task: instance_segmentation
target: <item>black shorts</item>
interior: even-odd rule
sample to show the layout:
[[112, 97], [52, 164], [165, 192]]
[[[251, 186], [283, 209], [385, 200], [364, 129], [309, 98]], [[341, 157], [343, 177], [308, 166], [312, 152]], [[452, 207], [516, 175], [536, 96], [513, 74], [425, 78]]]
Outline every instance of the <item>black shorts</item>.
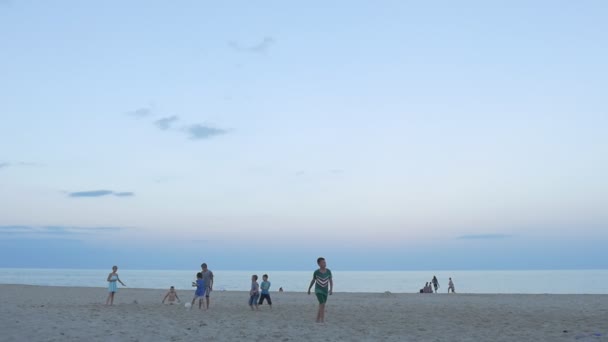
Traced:
[[259, 305], [262, 305], [264, 300], [265, 298], [270, 306], [271, 304], [272, 306], [272, 302], [269, 294], [261, 294], [260, 297], [259, 301]]

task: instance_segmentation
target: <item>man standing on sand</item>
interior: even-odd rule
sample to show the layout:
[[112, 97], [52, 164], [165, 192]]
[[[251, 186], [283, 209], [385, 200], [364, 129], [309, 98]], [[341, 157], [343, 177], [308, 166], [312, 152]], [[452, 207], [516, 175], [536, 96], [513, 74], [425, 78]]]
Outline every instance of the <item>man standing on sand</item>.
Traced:
[[207, 263], [203, 263], [201, 266], [203, 278], [203, 280], [206, 285], [206, 294], [205, 292], [206, 300], [206, 305], [205, 309], [209, 309], [210, 295], [212, 291], [214, 280], [214, 276], [212, 271], [208, 269]]

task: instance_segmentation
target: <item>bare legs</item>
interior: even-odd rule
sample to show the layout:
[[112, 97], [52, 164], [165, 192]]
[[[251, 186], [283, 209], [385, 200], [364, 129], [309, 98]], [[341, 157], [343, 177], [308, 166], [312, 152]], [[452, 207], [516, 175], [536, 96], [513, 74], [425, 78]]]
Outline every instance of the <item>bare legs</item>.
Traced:
[[[201, 310], [203, 305], [203, 300], [201, 299], [199, 299], [199, 310]], [[196, 298], [193, 298], [192, 302], [191, 303], [191, 308], [193, 308], [195, 304], [196, 300]]]
[[108, 295], [106, 302], [106, 305], [113, 305], [114, 296], [115, 292], [110, 292]]
[[324, 322], [325, 304], [319, 304], [319, 307], [316, 322], [319, 323], [324, 323]]

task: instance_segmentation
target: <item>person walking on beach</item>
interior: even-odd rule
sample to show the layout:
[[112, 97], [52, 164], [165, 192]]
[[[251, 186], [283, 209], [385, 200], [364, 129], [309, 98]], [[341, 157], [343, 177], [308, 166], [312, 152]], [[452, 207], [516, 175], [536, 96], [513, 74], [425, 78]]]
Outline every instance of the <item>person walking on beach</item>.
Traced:
[[181, 301], [178, 296], [176, 291], [175, 290], [174, 286], [171, 286], [169, 290], [165, 296], [162, 301], [163, 305], [164, 304], [166, 299], [167, 300], [170, 305], [176, 304], [175, 303], [177, 299], [178, 304]]
[[199, 300], [199, 311], [202, 307], [202, 305], [205, 294], [206, 288], [202, 273], [200, 272], [198, 273], [197, 274], [197, 278], [196, 282], [193, 282], [191, 286], [196, 287], [195, 293], [191, 303], [191, 308], [193, 307], [197, 299]]
[[264, 300], [265, 298], [268, 303], [270, 307], [271, 309], [272, 307], [272, 302], [270, 297], [270, 293], [269, 291], [271, 286], [271, 282], [268, 281], [268, 275], [264, 273], [262, 283], [260, 284], [261, 294], [259, 302], [259, 305], [263, 305]]
[[113, 302], [115, 294], [116, 293], [118, 288], [116, 283], [119, 282], [122, 286], [126, 287], [126, 286], [120, 279], [117, 273], [118, 268], [117, 266], [113, 266], [112, 268], [112, 272], [108, 275], [107, 279], [108, 285], [108, 289], [109, 293], [106, 301], [106, 305], [113, 305]]
[[203, 263], [201, 266], [202, 271], [201, 272], [203, 276], [203, 279], [207, 287], [206, 290], [205, 294], [206, 298], [206, 309], [209, 309], [210, 295], [213, 289], [214, 279], [214, 275], [212, 271], [208, 269], [207, 263]]
[[308, 290], [308, 295], [310, 295], [313, 284], [315, 285], [315, 294], [319, 303], [318, 313], [316, 321], [318, 323], [324, 323], [325, 304], [327, 303], [328, 295], [332, 295], [333, 291], [333, 281], [332, 274], [330, 270], [326, 268], [326, 260], [322, 257], [317, 258], [317, 263], [319, 267], [313, 274], [313, 278], [310, 283]]
[[448, 292], [449, 294], [451, 289], [452, 293], [455, 293], [455, 287], [451, 277], [449, 279], [448, 290]]
[[435, 275], [432, 280], [433, 288], [434, 286], [435, 293], [437, 293], [439, 286], [438, 280]]
[[259, 294], [260, 296], [259, 289], [259, 284], [257, 283], [258, 277], [257, 275], [253, 275], [252, 278], [251, 288], [249, 293], [250, 297], [249, 302], [249, 307], [250, 305], [252, 311], [254, 311], [254, 307], [255, 305], [255, 310], [259, 310], [258, 302]]

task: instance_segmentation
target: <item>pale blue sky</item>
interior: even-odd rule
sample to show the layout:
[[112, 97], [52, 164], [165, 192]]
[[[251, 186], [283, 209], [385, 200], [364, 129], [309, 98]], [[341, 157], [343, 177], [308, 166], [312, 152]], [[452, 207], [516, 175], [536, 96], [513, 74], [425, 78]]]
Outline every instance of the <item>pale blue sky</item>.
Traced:
[[0, 245], [0, 266], [59, 267], [118, 264], [128, 267], [190, 267], [204, 258], [220, 268], [250, 269], [253, 255], [265, 255], [257, 261], [269, 269], [301, 269], [321, 255], [333, 257], [339, 268], [607, 268], [608, 216], [608, 51], [608, 3], [604, 1], [331, 1], [294, 2], [280, 1], [50, 1], [0, 0]]

